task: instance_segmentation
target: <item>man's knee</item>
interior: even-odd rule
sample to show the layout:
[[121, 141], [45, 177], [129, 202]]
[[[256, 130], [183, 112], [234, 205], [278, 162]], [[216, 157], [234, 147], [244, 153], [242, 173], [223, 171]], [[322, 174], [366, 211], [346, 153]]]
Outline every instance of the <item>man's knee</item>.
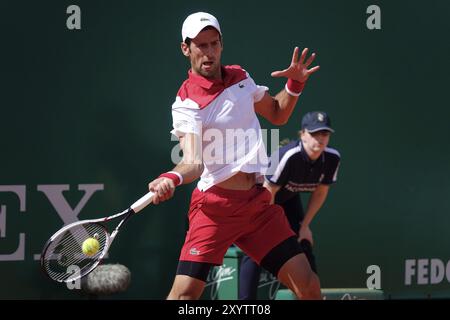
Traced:
[[299, 299], [321, 299], [320, 286], [320, 281], [317, 275], [313, 272], [305, 255], [303, 254], [298, 254], [285, 263], [280, 270], [278, 276], [279, 280], [293, 291]]
[[171, 290], [167, 298], [169, 300], [195, 300], [199, 299], [202, 293], [204, 288], [205, 282], [188, 276], [182, 275], [177, 275]]
[[298, 294], [296, 295], [300, 298], [305, 299], [321, 299], [320, 282], [319, 277], [315, 274], [313, 270], [311, 270], [307, 283], [304, 288], [300, 288], [300, 295]]
[[192, 288], [186, 288], [180, 289], [176, 288], [172, 288], [167, 298], [167, 300], [198, 300], [203, 292], [203, 288], [199, 290], [199, 289], [194, 288], [190, 287]]
[[167, 299], [172, 300], [194, 300], [199, 299], [203, 291], [208, 274], [212, 264], [208, 263], [189, 261], [179, 261], [177, 269], [177, 274], [171, 290], [167, 298]]

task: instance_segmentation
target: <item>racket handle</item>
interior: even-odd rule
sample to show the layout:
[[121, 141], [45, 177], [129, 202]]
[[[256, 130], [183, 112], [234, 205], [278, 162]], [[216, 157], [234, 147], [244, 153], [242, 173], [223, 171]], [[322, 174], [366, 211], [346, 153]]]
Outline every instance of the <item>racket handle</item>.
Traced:
[[148, 193], [135, 202], [132, 206], [131, 204], [131, 209], [136, 213], [137, 213], [143, 209], [151, 203], [153, 198], [154, 193], [152, 192], [148, 192]]

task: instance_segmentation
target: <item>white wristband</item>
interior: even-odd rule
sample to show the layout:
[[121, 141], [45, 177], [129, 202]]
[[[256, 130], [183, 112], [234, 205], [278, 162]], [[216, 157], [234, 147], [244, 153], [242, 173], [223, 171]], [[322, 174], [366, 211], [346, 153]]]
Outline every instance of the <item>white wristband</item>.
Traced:
[[294, 93], [288, 89], [288, 87], [286, 83], [285, 88], [286, 92], [290, 95], [292, 96], [296, 96], [296, 97], [301, 95], [302, 91], [299, 93]]
[[177, 175], [179, 177], [180, 181], [178, 185], [184, 184], [183, 183], [183, 178], [181, 174], [175, 171], [170, 171], [166, 173], [171, 173]]

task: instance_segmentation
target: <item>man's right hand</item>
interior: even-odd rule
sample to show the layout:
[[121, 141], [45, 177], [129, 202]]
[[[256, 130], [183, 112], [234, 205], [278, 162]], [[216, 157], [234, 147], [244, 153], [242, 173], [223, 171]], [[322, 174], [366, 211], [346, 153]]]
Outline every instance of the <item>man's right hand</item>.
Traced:
[[313, 239], [312, 232], [308, 225], [301, 225], [301, 227], [299, 231], [299, 236], [298, 241], [300, 242], [304, 239], [310, 242], [311, 245], [313, 245]]
[[157, 204], [161, 202], [163, 202], [173, 197], [175, 190], [175, 186], [174, 182], [170, 179], [165, 177], [161, 177], [156, 179], [149, 183], [148, 188], [149, 186], [149, 191], [151, 191], [155, 193], [153, 197], [153, 204]]

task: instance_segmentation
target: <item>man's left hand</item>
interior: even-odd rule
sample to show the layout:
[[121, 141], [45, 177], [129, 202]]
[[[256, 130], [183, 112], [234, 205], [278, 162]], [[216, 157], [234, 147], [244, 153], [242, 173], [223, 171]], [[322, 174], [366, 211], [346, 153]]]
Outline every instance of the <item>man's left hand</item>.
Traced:
[[321, 67], [317, 66], [310, 69], [307, 68], [312, 64], [315, 57], [315, 52], [304, 62], [308, 52], [308, 48], [305, 48], [302, 52], [299, 60], [298, 58], [299, 48], [295, 47], [292, 58], [291, 65], [287, 69], [280, 71], [275, 71], [271, 73], [271, 77], [284, 77], [301, 82], [301, 83], [305, 83], [311, 74], [317, 71]]

